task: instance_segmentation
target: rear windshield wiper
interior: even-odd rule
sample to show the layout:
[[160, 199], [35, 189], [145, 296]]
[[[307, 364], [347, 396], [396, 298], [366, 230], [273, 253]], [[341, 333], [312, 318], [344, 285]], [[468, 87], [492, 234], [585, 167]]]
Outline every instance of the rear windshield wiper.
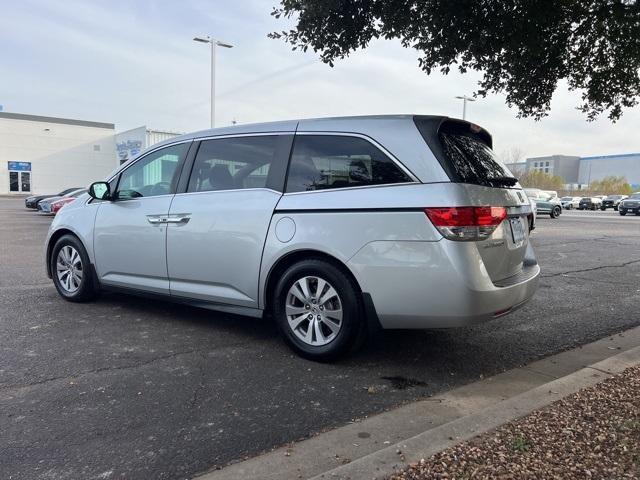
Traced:
[[518, 179], [514, 177], [504, 176], [499, 176], [497, 177], [487, 177], [487, 179], [486, 180], [492, 183], [505, 186], [514, 186], [518, 181]]

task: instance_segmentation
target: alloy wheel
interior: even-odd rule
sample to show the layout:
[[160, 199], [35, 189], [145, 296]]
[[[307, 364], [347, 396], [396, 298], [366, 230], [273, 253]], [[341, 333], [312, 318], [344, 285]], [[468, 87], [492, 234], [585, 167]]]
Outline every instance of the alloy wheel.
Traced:
[[343, 313], [341, 300], [337, 292], [329, 282], [317, 276], [306, 276], [295, 281], [288, 291], [285, 308], [289, 328], [303, 342], [312, 346], [324, 346], [334, 340], [342, 327]]
[[82, 260], [80, 254], [73, 246], [65, 245], [59, 250], [56, 260], [56, 271], [58, 280], [60, 285], [64, 291], [71, 294], [76, 292], [79, 288], [81, 284], [83, 276], [83, 269]]

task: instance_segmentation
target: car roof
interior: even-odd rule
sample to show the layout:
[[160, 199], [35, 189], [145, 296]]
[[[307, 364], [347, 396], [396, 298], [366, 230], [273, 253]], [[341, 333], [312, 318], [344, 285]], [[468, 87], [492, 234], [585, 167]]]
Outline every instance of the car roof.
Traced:
[[295, 132], [298, 130], [325, 131], [343, 131], [346, 124], [350, 125], [354, 132], [359, 132], [366, 124], [377, 123], [385, 123], [391, 121], [401, 122], [412, 121], [417, 117], [435, 119], [456, 119], [440, 115], [396, 114], [387, 114], [383, 115], [365, 115], [307, 118], [280, 121], [240, 124], [196, 131], [168, 139], [153, 145], [154, 149], [160, 146], [197, 138], [226, 135], [275, 132]]

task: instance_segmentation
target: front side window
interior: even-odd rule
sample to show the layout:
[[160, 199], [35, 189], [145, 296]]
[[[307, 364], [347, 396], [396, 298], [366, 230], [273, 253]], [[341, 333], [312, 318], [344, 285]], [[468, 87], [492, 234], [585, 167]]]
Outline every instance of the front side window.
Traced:
[[202, 141], [195, 159], [188, 186], [188, 192], [198, 192], [258, 188], [264, 188], [270, 185], [270, 173], [279, 168], [274, 168], [274, 163], [279, 156], [279, 147], [282, 142], [280, 137], [276, 135], [254, 136], [215, 139]]
[[327, 135], [298, 135], [295, 140], [287, 181], [287, 193], [307, 191], [411, 182], [409, 176], [398, 167], [391, 159], [375, 146], [366, 140], [358, 137]]
[[121, 175], [116, 195], [116, 199], [128, 199], [164, 195], [171, 193], [171, 184], [176, 173], [178, 164], [188, 149], [190, 143], [184, 143], [160, 149], [145, 156], [125, 170]]

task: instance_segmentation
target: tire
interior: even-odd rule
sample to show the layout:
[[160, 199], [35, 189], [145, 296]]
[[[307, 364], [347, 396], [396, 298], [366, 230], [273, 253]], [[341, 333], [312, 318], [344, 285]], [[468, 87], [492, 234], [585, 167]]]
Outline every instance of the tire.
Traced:
[[614, 211], [618, 211], [619, 209], [619, 207], [617, 206], [615, 206], [613, 207]]
[[[285, 340], [292, 349], [305, 358], [317, 361], [328, 361], [338, 358], [359, 344], [359, 337], [364, 334], [364, 311], [359, 290], [352, 280], [342, 270], [323, 260], [313, 258], [295, 263], [283, 273], [276, 286], [272, 301], [274, 318]], [[328, 297], [331, 287], [336, 294]], [[329, 314], [341, 310], [341, 319], [337, 314]], [[318, 286], [323, 290], [319, 295]], [[324, 304], [319, 302], [324, 298]]]
[[606, 211], [606, 207], [600, 207], [601, 212], [602, 211]]
[[627, 213], [626, 210], [619, 210], [619, 214], [622, 216], [626, 216]]
[[[68, 301], [75, 302], [85, 302], [95, 298], [98, 292], [87, 252], [79, 239], [72, 235], [63, 235], [56, 243], [53, 248], [50, 260], [50, 266], [52, 278], [55, 286], [61, 297]], [[59, 274], [58, 270], [58, 266], [67, 268], [62, 270]]]
[[561, 213], [561, 208], [557, 206], [556, 206], [554, 207], [553, 207], [550, 213], [550, 217], [554, 219], [559, 217]]

